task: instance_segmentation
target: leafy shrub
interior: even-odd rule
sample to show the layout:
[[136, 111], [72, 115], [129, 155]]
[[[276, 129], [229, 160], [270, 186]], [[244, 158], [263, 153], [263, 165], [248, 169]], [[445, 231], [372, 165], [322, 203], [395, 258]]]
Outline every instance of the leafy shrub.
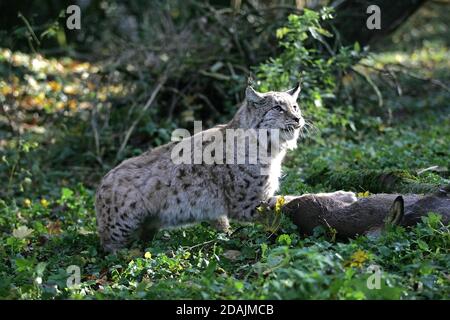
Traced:
[[[256, 68], [255, 72], [258, 80], [257, 84], [262, 91], [287, 89], [299, 80], [302, 85], [302, 92], [300, 96], [301, 107], [306, 117], [312, 120], [317, 127], [323, 128], [338, 124], [347, 125], [349, 121], [348, 112], [343, 113], [338, 109], [342, 104], [335, 95], [337, 87], [342, 78], [364, 55], [356, 44], [353, 48], [347, 47], [338, 47], [334, 52], [326, 38], [332, 38], [332, 34], [321, 25], [333, 17], [331, 9], [325, 7], [318, 12], [305, 9], [303, 15], [289, 15], [288, 23], [277, 31], [280, 46], [282, 50], [281, 54]], [[328, 111], [331, 107], [332, 102], [334, 103], [331, 117]]]

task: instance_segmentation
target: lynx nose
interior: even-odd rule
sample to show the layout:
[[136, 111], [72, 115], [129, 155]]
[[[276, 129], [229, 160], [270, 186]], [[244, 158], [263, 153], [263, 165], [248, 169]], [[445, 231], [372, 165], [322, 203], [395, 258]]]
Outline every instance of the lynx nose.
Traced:
[[303, 126], [304, 125], [304, 121], [302, 117], [293, 116], [295, 117], [293, 119], [296, 123], [296, 127], [299, 128]]

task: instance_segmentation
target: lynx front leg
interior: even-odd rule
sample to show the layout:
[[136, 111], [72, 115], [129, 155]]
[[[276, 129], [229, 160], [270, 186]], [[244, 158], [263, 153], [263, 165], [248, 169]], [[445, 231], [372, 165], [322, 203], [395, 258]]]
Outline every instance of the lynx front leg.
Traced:
[[123, 228], [122, 226], [114, 225], [110, 225], [107, 230], [100, 230], [100, 238], [102, 246], [105, 251], [109, 253], [115, 253], [119, 250], [126, 247], [130, 240], [131, 230]]
[[138, 235], [140, 239], [141, 240], [146, 243], [152, 240], [160, 229], [160, 222], [158, 218], [154, 216], [148, 215], [143, 221], [141, 225], [140, 226]]

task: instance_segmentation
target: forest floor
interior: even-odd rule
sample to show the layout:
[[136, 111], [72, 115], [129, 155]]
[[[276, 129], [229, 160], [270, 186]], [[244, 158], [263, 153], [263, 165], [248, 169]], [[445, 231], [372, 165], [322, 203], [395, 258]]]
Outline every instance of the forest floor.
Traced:
[[[337, 242], [325, 229], [318, 229], [314, 237], [300, 237], [292, 224], [285, 217], [275, 235], [266, 226], [255, 224], [244, 225], [232, 224], [235, 231], [231, 236], [218, 233], [205, 223], [181, 229], [160, 231], [151, 243], [136, 245], [115, 255], [105, 255], [100, 248], [93, 205], [94, 186], [109, 167], [98, 165], [95, 138], [88, 139], [80, 134], [92, 109], [92, 101], [106, 104], [111, 96], [120, 96], [121, 86], [84, 81], [89, 74], [99, 72], [96, 65], [65, 58], [52, 59], [0, 49], [0, 103], [15, 106], [16, 110], [2, 110], [0, 121], [1, 178], [0, 229], [0, 299], [119, 299], [123, 298], [144, 299], [446, 299], [450, 296], [450, 233], [436, 215], [431, 215], [411, 230], [397, 227], [387, 231], [378, 239], [362, 236], [346, 242]], [[448, 39], [421, 35], [429, 39], [416, 46], [403, 46], [414, 39], [393, 39], [376, 49], [360, 69], [372, 75], [380, 90], [382, 102], [371, 86], [360, 87], [346, 124], [311, 132], [288, 157], [284, 167], [285, 174], [279, 194], [295, 194], [343, 189], [357, 191], [361, 197], [379, 191], [346, 177], [345, 173], [378, 171], [403, 172], [415, 181], [436, 186], [449, 183], [450, 135], [450, 51]], [[376, 69], [400, 66], [405, 71], [395, 87], [386, 86]], [[381, 271], [379, 290], [367, 285], [375, 265]], [[369, 102], [359, 97], [370, 97]]]

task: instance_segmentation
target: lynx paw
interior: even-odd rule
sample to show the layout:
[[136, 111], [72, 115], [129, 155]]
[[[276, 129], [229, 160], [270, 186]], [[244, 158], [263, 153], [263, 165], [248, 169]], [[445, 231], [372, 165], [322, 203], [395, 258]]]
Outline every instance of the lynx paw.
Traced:
[[232, 231], [231, 230], [228, 218], [224, 216], [222, 216], [211, 222], [211, 224], [217, 231], [228, 234]]

